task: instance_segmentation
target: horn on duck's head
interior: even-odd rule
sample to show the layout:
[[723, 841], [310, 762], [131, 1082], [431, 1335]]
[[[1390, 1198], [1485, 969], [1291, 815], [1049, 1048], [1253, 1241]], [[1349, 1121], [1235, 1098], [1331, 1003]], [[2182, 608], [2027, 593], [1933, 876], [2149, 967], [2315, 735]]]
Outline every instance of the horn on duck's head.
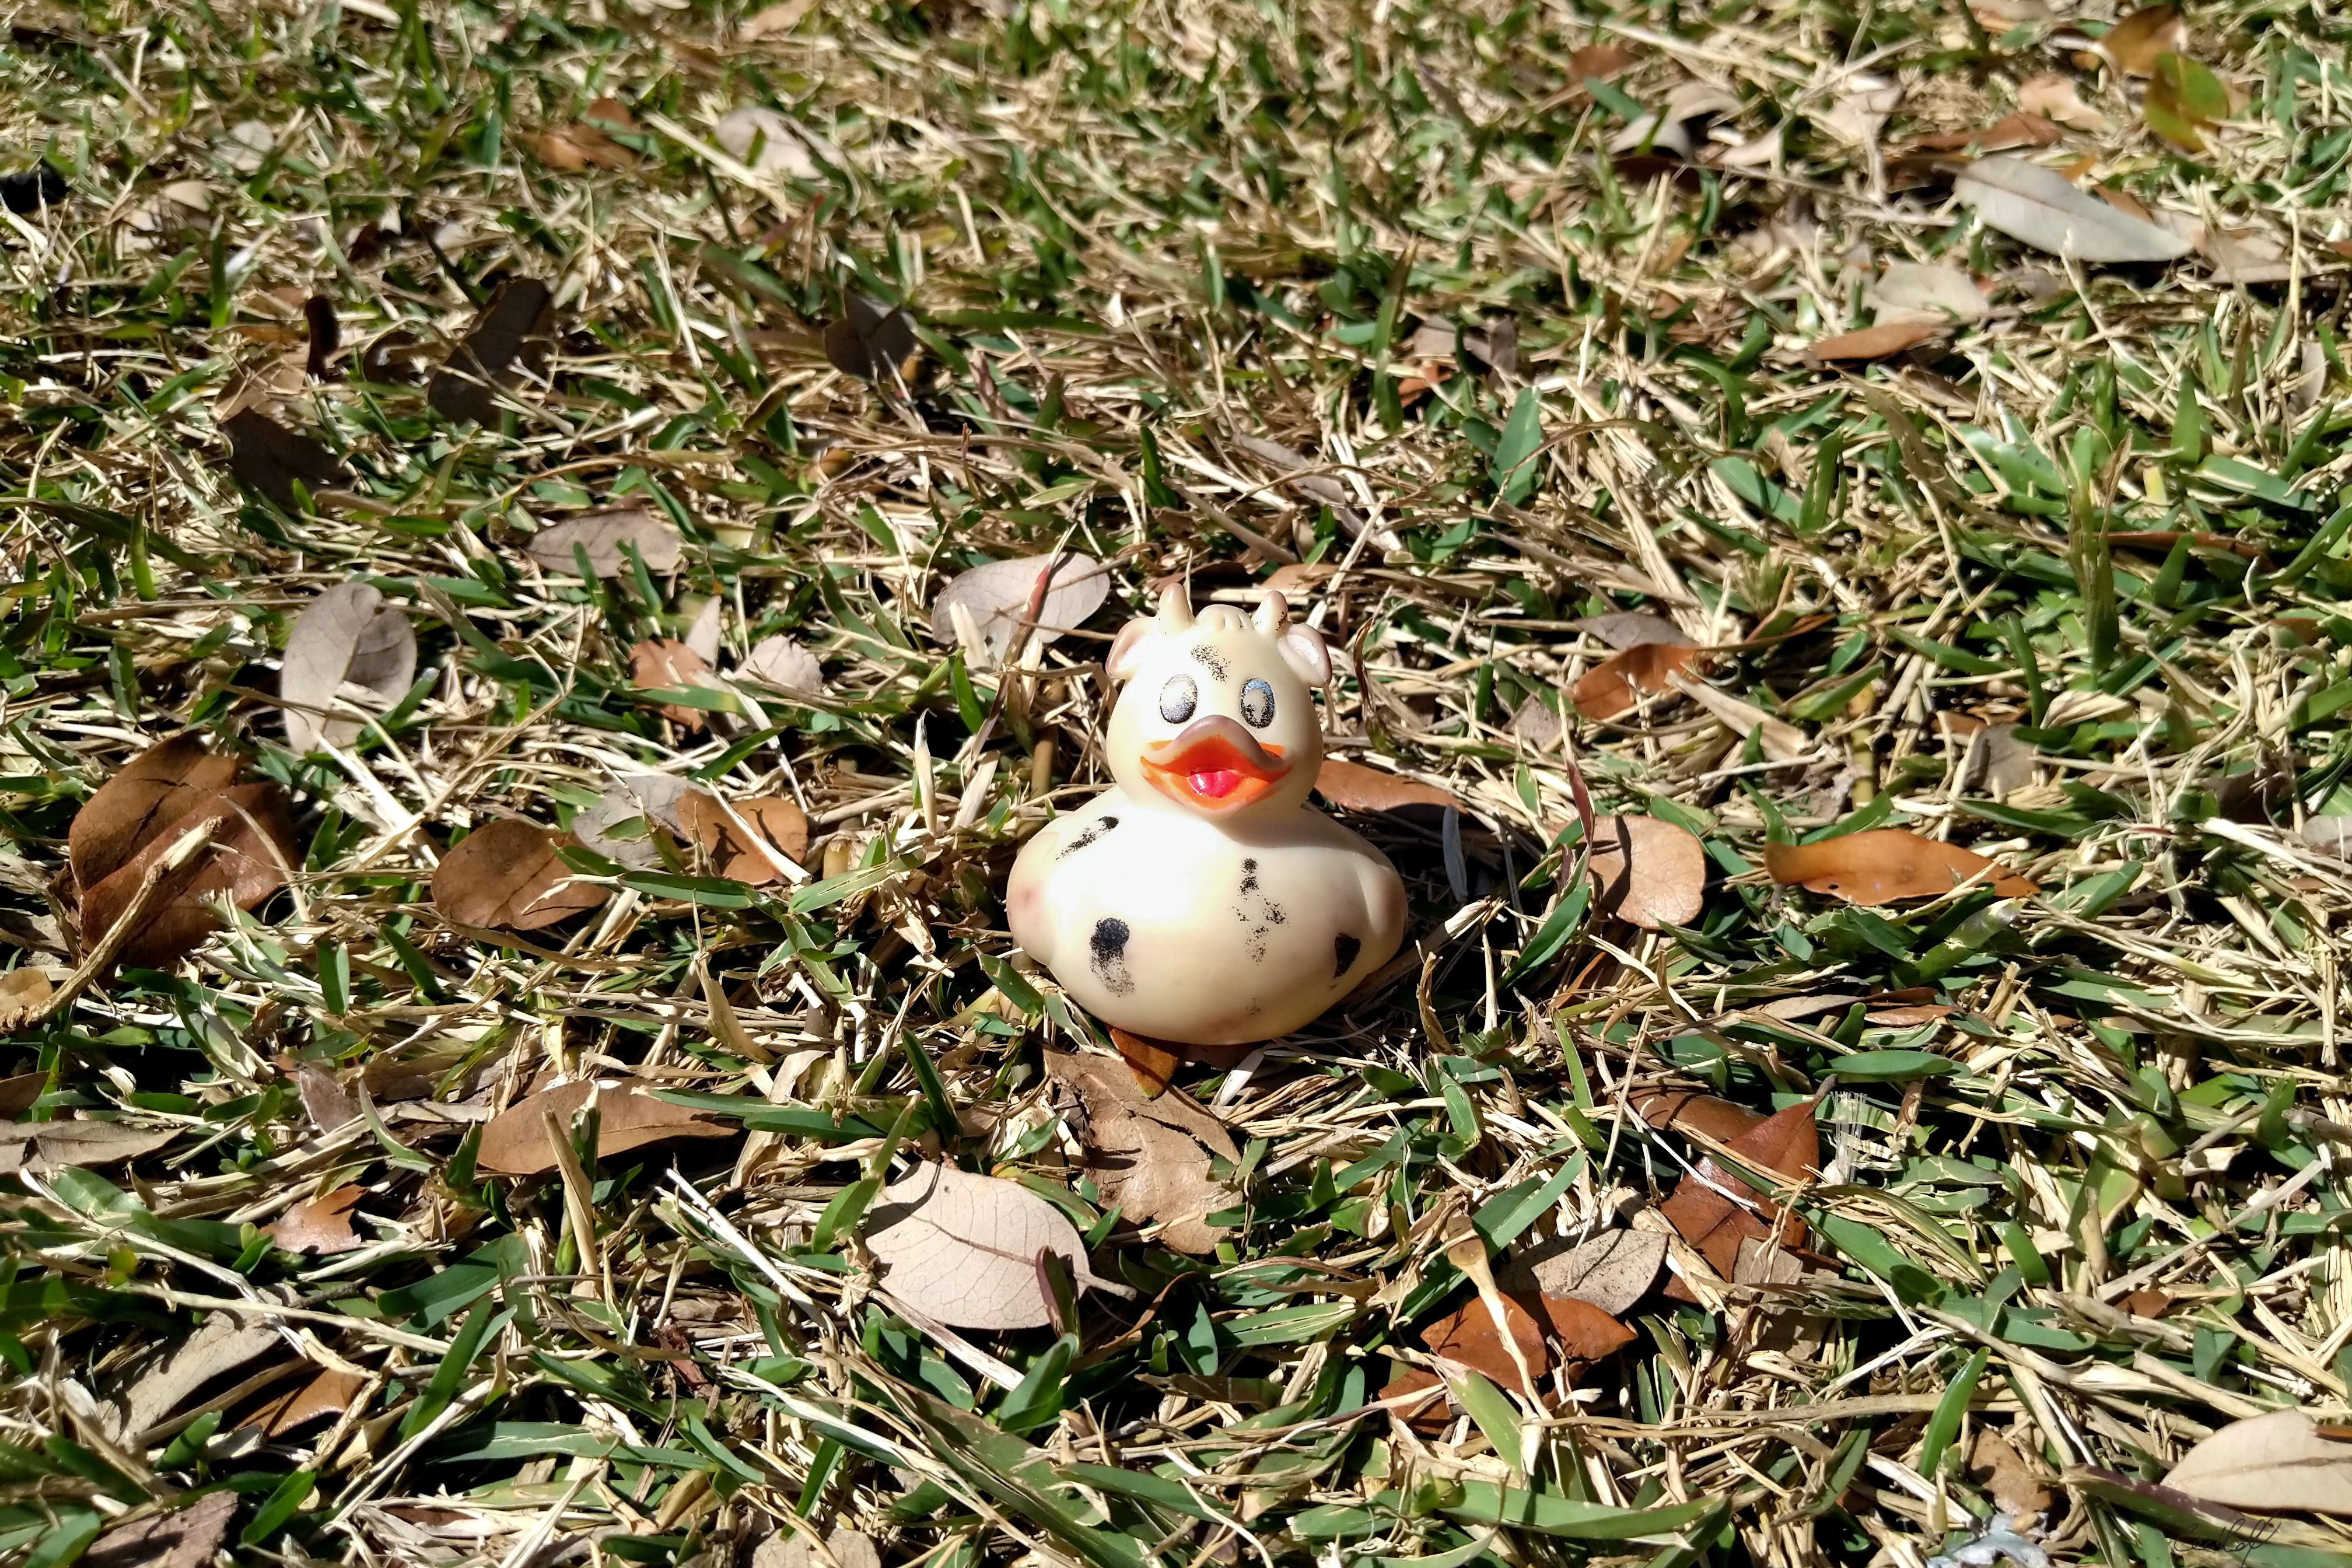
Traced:
[[1288, 625], [1288, 614], [1286, 602], [1282, 594], [1277, 591], [1268, 593], [1255, 615], [1255, 626], [1261, 634], [1278, 642], [1282, 637]]
[[1181, 583], [1171, 584], [1163, 590], [1157, 616], [1157, 630], [1163, 635], [1179, 634], [1191, 630], [1196, 622], [1190, 602], [1187, 586]]

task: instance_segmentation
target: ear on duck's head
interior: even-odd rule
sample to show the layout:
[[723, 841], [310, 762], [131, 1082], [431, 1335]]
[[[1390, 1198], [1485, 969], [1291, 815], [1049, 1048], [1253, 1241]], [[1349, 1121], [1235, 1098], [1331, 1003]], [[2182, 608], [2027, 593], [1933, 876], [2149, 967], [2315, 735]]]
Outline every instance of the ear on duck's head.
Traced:
[[1171, 584], [1163, 591], [1156, 615], [1133, 618], [1118, 633], [1106, 661], [1106, 670], [1112, 679], [1125, 681], [1139, 669], [1141, 644], [1154, 635], [1181, 635], [1193, 628], [1195, 621], [1186, 587], [1181, 583]]
[[1319, 632], [1312, 626], [1290, 624], [1286, 601], [1279, 592], [1270, 592], [1262, 603], [1254, 619], [1259, 632], [1276, 643], [1286, 662], [1310, 687], [1325, 686], [1332, 677], [1328, 651]]

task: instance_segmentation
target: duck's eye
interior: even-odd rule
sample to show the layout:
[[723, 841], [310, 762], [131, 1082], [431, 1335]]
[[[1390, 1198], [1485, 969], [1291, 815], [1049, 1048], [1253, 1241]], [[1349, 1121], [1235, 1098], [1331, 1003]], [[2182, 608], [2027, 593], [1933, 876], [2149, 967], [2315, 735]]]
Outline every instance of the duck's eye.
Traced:
[[1182, 723], [1193, 715], [1197, 703], [1197, 688], [1192, 677], [1179, 674], [1171, 678], [1163, 687], [1160, 696], [1160, 714], [1169, 723]]
[[1240, 712], [1245, 722], [1254, 729], [1264, 729], [1273, 721], [1276, 710], [1275, 695], [1268, 682], [1261, 679], [1253, 679], [1243, 685], [1240, 696]]

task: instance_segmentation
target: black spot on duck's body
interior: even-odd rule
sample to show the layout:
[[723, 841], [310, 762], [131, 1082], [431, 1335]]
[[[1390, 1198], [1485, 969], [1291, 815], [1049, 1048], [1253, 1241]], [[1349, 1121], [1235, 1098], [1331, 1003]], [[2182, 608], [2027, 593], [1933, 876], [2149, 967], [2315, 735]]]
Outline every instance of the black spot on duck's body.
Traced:
[[1336, 967], [1334, 973], [1334, 979], [1344, 977], [1352, 966], [1362, 949], [1360, 938], [1341, 931], [1335, 939]]
[[1134, 990], [1134, 982], [1127, 968], [1125, 953], [1132, 931], [1127, 922], [1116, 918], [1106, 918], [1097, 921], [1089, 939], [1090, 964], [1097, 976], [1112, 994], [1124, 996]]
[[1057, 862], [1097, 842], [1118, 826], [1118, 817], [1106, 815], [1090, 823], [1059, 850], [1055, 858]]

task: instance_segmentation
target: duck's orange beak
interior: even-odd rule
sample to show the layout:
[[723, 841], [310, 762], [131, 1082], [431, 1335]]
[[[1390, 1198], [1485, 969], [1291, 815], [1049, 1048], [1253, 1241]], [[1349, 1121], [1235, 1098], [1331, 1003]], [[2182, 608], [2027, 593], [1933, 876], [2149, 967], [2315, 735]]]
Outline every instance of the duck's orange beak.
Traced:
[[1210, 814], [1238, 810], [1263, 796], [1291, 770], [1278, 748], [1265, 746], [1237, 721], [1223, 715], [1200, 719], [1171, 738], [1144, 745], [1141, 757], [1147, 778], [1164, 794], [1183, 805]]

